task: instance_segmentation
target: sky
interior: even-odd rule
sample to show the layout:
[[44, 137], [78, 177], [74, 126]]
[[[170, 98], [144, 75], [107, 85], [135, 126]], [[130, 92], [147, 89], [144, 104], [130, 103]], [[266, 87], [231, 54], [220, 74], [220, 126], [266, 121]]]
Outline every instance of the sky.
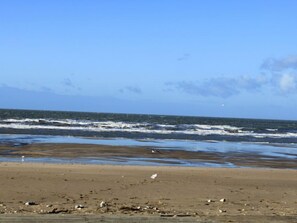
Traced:
[[84, 1], [68, 0], [18, 0], [2, 0], [0, 4], [0, 108], [60, 110], [125, 113], [134, 113], [249, 118], [284, 119], [297, 120], [297, 0], [253, 0], [245, 1], [229, 0], [223, 1], [183, 0], [88, 0]]

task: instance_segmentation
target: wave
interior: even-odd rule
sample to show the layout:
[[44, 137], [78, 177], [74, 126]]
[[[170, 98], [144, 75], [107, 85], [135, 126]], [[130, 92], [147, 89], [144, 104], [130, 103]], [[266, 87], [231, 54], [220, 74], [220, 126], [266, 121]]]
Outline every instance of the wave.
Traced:
[[142, 122], [107, 121], [94, 121], [86, 120], [64, 119], [27, 119], [6, 119], [0, 120], [0, 128], [13, 129], [33, 129], [56, 130], [80, 131], [101, 132], [119, 132], [142, 133], [165, 134], [179, 134], [205, 136], [214, 135], [240, 137], [269, 138], [297, 138], [297, 132], [279, 132], [278, 129], [265, 129], [266, 131], [257, 132], [255, 129], [246, 129], [242, 127], [238, 127], [229, 125], [218, 125], [196, 124], [166, 124]]

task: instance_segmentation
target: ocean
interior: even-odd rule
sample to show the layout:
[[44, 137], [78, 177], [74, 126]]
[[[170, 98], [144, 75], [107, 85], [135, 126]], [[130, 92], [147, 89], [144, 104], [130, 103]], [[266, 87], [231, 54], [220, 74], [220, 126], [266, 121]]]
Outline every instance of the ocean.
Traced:
[[[157, 147], [158, 149], [191, 151], [198, 152], [214, 152], [220, 154], [261, 155], [265, 159], [284, 159], [293, 162], [297, 161], [297, 121], [224, 118], [177, 116], [133, 114], [96, 113], [80, 112], [43, 111], [0, 109], [0, 145], [15, 146], [36, 143], [66, 143], [89, 144], [153, 147]], [[10, 159], [1, 153], [0, 161]], [[203, 165], [203, 162], [199, 163], [191, 165]], [[189, 165], [188, 163], [180, 162], [183, 165]], [[229, 163], [229, 167], [234, 165]]]

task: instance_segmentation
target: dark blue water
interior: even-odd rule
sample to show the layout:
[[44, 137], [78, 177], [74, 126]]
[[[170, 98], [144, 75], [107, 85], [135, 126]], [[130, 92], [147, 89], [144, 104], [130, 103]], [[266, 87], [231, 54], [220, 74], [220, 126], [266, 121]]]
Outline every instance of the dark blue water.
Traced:
[[207, 140], [241, 142], [286, 143], [297, 143], [297, 121], [264, 120], [246, 119], [217, 118], [197, 117], [173, 116], [145, 115], [123, 114], [90, 113], [72, 112], [36, 111], [17, 110], [0, 110], [0, 134], [17, 134], [75, 136], [101, 138], [151, 139], [166, 139], [189, 140], [203, 141]]

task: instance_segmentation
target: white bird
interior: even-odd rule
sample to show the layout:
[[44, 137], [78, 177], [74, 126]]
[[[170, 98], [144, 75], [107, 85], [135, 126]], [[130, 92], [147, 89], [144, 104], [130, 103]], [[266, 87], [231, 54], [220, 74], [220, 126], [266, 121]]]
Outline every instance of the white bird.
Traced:
[[24, 162], [25, 156], [22, 156], [21, 158], [21, 162]]
[[160, 151], [156, 149], [152, 149], [151, 152], [153, 154], [158, 153], [162, 153]]

